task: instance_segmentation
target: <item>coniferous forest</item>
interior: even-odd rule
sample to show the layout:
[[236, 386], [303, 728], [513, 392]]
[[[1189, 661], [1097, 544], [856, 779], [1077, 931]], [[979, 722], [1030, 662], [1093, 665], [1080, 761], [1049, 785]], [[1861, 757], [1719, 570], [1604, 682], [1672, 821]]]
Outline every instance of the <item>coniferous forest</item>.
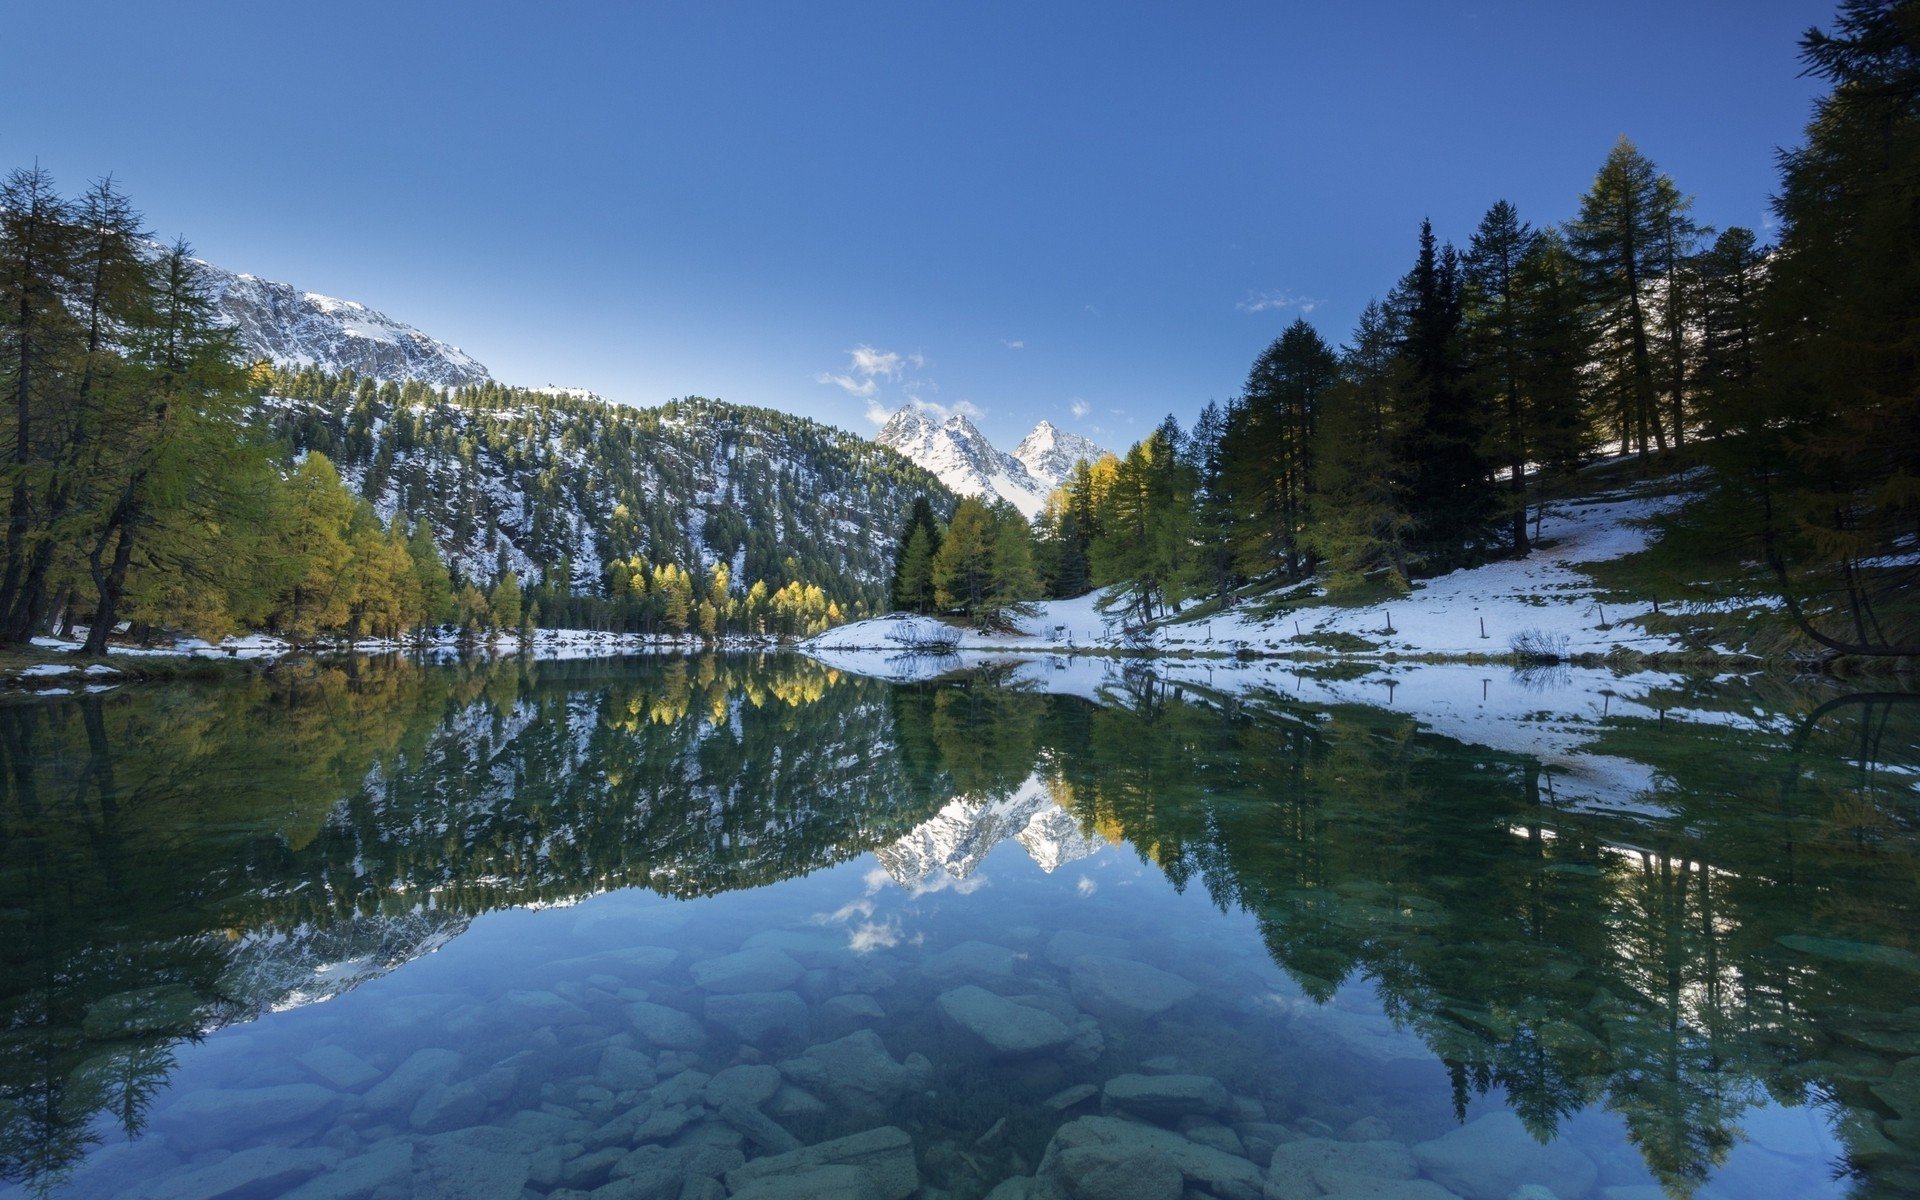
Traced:
[[1772, 243], [1747, 229], [1702, 227], [1686, 190], [1622, 136], [1563, 220], [1535, 222], [1501, 199], [1457, 243], [1410, 221], [1407, 270], [1338, 342], [1300, 317], [1255, 358], [1240, 393], [1183, 428], [1171, 417], [1123, 456], [1080, 465], [1031, 527], [1013, 510], [955, 498], [927, 473], [859, 438], [784, 414], [694, 398], [647, 410], [489, 383], [449, 390], [249, 363], [212, 313], [189, 248], [151, 243], [130, 200], [110, 177], [70, 197], [40, 168], [14, 171], [0, 191], [0, 447], [5, 456], [0, 641], [83, 628], [96, 654], [112, 630], [385, 637], [442, 626], [478, 634], [545, 624], [667, 634], [804, 634], [890, 607], [1002, 623], [1025, 602], [1112, 586], [1112, 602], [1138, 626], [1183, 607], [1316, 580], [1335, 596], [1405, 592], [1413, 579], [1528, 551], [1540, 516], [1601, 455], [1622, 455], [1664, 472], [1697, 466], [1705, 496], [1687, 510], [1681, 533], [1710, 548], [1701, 569], [1777, 598], [1806, 639], [1833, 652], [1902, 655], [1920, 650], [1914, 607], [1920, 438], [1912, 351], [1919, 286], [1912, 199], [1920, 157], [1920, 65], [1903, 5], [1852, 2], [1802, 46], [1807, 71], [1830, 84], [1799, 147], [1782, 155]]
[[[1665, 474], [1696, 468], [1701, 493], [1669, 535], [1699, 550], [1702, 576], [1778, 599], [1806, 640], [1828, 651], [1878, 656], [1920, 653], [1920, 398], [1912, 349], [1920, 335], [1920, 46], [1909, 6], [1849, 2], [1830, 32], [1810, 31], [1801, 44], [1807, 71], [1830, 83], [1799, 148], [1782, 155], [1773, 244], [1746, 228], [1708, 229], [1691, 218], [1691, 196], [1624, 137], [1611, 149], [1564, 222], [1537, 225], [1499, 199], [1457, 246], [1422, 221], [1409, 240], [1410, 268], [1337, 345], [1300, 317], [1255, 358], [1239, 396], [1205, 408], [1187, 431], [1171, 417], [1126, 453], [1079, 466], [1036, 523], [1031, 561], [990, 566], [991, 537], [969, 524], [965, 551], [940, 546], [940, 530], [919, 519], [901, 540], [896, 605], [916, 612], [950, 608], [995, 618], [1017, 601], [1113, 587], [1112, 602], [1138, 626], [1200, 599], [1224, 602], [1317, 579], [1332, 596], [1405, 593], [1413, 579], [1531, 550], [1530, 526], [1555, 501], [1578, 491], [1583, 466], [1618, 455]], [[938, 583], [940, 553], [975, 565], [945, 590]], [[936, 554], [931, 587], [912, 537], [922, 525]]]

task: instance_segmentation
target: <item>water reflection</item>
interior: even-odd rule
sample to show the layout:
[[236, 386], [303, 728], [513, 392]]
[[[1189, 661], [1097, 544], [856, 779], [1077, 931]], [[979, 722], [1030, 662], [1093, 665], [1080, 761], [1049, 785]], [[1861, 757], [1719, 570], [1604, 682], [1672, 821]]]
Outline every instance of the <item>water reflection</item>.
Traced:
[[1612, 812], [1561, 803], [1537, 757], [1466, 747], [1379, 708], [1298, 706], [1277, 694], [1173, 687], [1141, 671], [1106, 705], [968, 678], [895, 686], [796, 659], [710, 659], [421, 668], [399, 660], [301, 668], [247, 683], [0, 705], [0, 1150], [8, 1177], [55, 1183], [110, 1121], [136, 1133], [181, 1044], [222, 1026], [340, 994], [445, 943], [479, 913], [632, 887], [695, 898], [788, 880], [872, 851], [895, 880], [914, 889], [966, 881], [988, 850], [1009, 836], [1048, 871], [1110, 845], [1128, 847], [1175, 885], [1254, 918], [1272, 961], [1323, 1002], [1364, 976], [1387, 1013], [1445, 1063], [1456, 1109], [1495, 1093], [1542, 1138], [1597, 1104], [1619, 1113], [1644, 1161], [1670, 1193], [1687, 1194], [1723, 1163], [1757, 1104], [1828, 1105], [1865, 1195], [1919, 1188], [1915, 1093], [1920, 1018], [1914, 787], [1920, 714], [1904, 697], [1740, 696], [1739, 710], [1768, 720], [1714, 721], [1716, 692], [1685, 684], [1664, 705], [1695, 720], [1618, 716], [1596, 730], [1595, 752], [1647, 768], [1647, 803]]

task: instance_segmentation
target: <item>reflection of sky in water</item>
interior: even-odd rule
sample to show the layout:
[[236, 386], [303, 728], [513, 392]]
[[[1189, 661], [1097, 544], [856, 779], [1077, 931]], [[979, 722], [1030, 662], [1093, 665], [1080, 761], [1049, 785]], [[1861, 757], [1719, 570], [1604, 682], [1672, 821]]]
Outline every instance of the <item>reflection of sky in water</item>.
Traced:
[[[1395, 1200], [1506, 1200], [1520, 1183], [1549, 1183], [1559, 1200], [1650, 1200], [1661, 1182], [1708, 1199], [1845, 1194], [1834, 1168], [1852, 1150], [1898, 1194], [1906, 1162], [1867, 1105], [1905, 1112], [1901, 1080], [1920, 1054], [1904, 929], [1907, 832], [1843, 757], [1781, 758], [1792, 724], [1706, 739], [1642, 712], [1588, 729], [1589, 761], [1629, 763], [1659, 788], [1658, 804], [1556, 802], [1536, 761], [1417, 734], [1401, 717], [1346, 708], [1229, 712], [1149, 689], [1104, 702], [948, 686], [899, 691], [868, 680], [707, 664], [636, 667], [631, 680], [423, 696], [405, 757], [319, 823], [276, 807], [260, 831], [240, 822], [260, 787], [238, 753], [152, 773], [193, 817], [127, 840], [99, 913], [153, 915], [150, 938], [97, 920], [50, 944], [83, 984], [112, 935], [147, 956], [82, 997], [66, 1083], [79, 1096], [121, 1071], [147, 1135], [127, 1144], [111, 1103], [88, 1103], [101, 1144], [58, 1195], [143, 1197], [576, 1195], [661, 1172], [752, 1195], [755, 1170], [850, 1169], [799, 1150], [897, 1130], [861, 1167], [960, 1200], [1038, 1173], [1033, 1200], [1130, 1148], [1178, 1161], [1195, 1195], [1339, 1195], [1357, 1181]], [[11, 919], [44, 902], [14, 844]], [[1843, 1141], [1822, 1107], [1781, 1102], [1827, 1088], [1851, 1108]], [[112, 763], [131, 794], [145, 786], [129, 742]], [[39, 1043], [11, 1035], [4, 1064], [15, 1079]], [[17, 1011], [35, 1012], [23, 970], [6, 990]], [[220, 1028], [200, 1044], [174, 1042], [183, 1023]], [[379, 728], [377, 697], [348, 741]], [[366, 886], [403, 870], [406, 889]]]
[[[684, 903], [626, 890], [564, 908], [491, 912], [437, 952], [334, 1000], [220, 1032], [182, 1055], [173, 1090], [248, 1089], [313, 1078], [296, 1061], [331, 1045], [379, 1067], [402, 1062], [424, 1045], [464, 1049], [459, 1031], [486, 1030], [490, 1056], [554, 1057], [552, 1037], [499, 1031], [486, 1017], [503, 995], [550, 990], [577, 995], [588, 975], [619, 974], [618, 967], [590, 956], [645, 945], [672, 946], [682, 957], [655, 976], [628, 980], [628, 993], [699, 1012], [699, 989], [689, 983], [687, 964], [733, 951], [767, 930], [795, 931], [818, 948], [798, 957], [815, 972], [846, 970], [823, 990], [872, 987], [887, 1015], [877, 1020], [836, 1018], [828, 994], [806, 996], [822, 1035], [871, 1026], [896, 1058], [923, 1052], [934, 1066], [934, 1086], [963, 1073], [975, 1104], [983, 1082], [992, 1093], [970, 1125], [939, 1115], [916, 1123], [911, 1101], [888, 1118], [913, 1133], [923, 1152], [938, 1137], [963, 1145], [1004, 1112], [1027, 1114], [1076, 1081], [1175, 1066], [1222, 1079], [1233, 1095], [1253, 1098], [1276, 1123], [1343, 1136], [1359, 1119], [1385, 1119], [1373, 1132], [1415, 1144], [1458, 1129], [1447, 1068], [1421, 1040], [1386, 1017], [1372, 981], [1352, 978], [1318, 1004], [1271, 961], [1250, 914], [1217, 911], [1197, 887], [1181, 893], [1125, 846], [1101, 849], [1050, 875], [1037, 868], [1031, 850], [1010, 839], [995, 845], [962, 881], [942, 871], [927, 885], [903, 889], [871, 856], [772, 886]], [[1012, 996], [1050, 989], [1071, 995], [1070, 971], [1050, 949], [1061, 930], [1124, 940], [1126, 953], [1199, 984], [1198, 995], [1156, 1017], [1111, 1016], [1102, 1022], [1110, 1059], [1095, 1067], [1035, 1070], [1031, 1064], [989, 1065], [983, 1081], [978, 1048], [933, 1018], [927, 1002], [935, 993], [976, 982]], [[1764, 1102], [1741, 1116], [1750, 1140], [1734, 1148], [1704, 1196], [1819, 1196], [1842, 1192], [1827, 1176], [1838, 1145], [1814, 1110]], [[1558, 1140], [1593, 1163], [1596, 1188], [1655, 1184], [1618, 1115], [1590, 1105], [1562, 1123]], [[1468, 1122], [1506, 1112], [1498, 1090], [1468, 1103]], [[983, 942], [1011, 954], [944, 961], [941, 952]], [[688, 1062], [710, 1073], [733, 1056], [702, 1050]], [[916, 977], [928, 962], [942, 963], [934, 980]]]

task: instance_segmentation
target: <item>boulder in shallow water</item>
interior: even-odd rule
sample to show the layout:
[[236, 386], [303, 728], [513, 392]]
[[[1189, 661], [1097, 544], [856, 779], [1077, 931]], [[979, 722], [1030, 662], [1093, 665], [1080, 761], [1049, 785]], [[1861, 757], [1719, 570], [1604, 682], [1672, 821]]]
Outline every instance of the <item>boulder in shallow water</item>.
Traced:
[[530, 1175], [530, 1157], [526, 1154], [502, 1150], [493, 1150], [448, 1139], [433, 1139], [424, 1144], [415, 1163], [413, 1200], [519, 1200]]
[[424, 1048], [415, 1052], [383, 1080], [364, 1095], [363, 1103], [367, 1110], [379, 1115], [398, 1115], [408, 1113], [429, 1088], [448, 1079], [460, 1066], [460, 1056], [452, 1050], [441, 1048]]
[[297, 1061], [328, 1086], [338, 1091], [357, 1091], [380, 1079], [380, 1072], [358, 1056], [336, 1044], [325, 1044], [300, 1055]]
[[767, 1180], [795, 1177], [822, 1167], [844, 1166], [857, 1168], [871, 1179], [881, 1200], [904, 1200], [919, 1188], [919, 1174], [910, 1137], [898, 1127], [886, 1126], [786, 1153], [755, 1159], [727, 1173], [726, 1180], [736, 1197], [744, 1193], [747, 1186]]
[[911, 1092], [928, 1086], [930, 1071], [895, 1060], [875, 1032], [863, 1029], [836, 1040], [811, 1046], [798, 1057], [780, 1063], [779, 1072], [793, 1084], [815, 1094], [824, 1095], [853, 1111], [871, 1113], [885, 1110]]
[[685, 1012], [647, 1001], [637, 1001], [626, 1005], [627, 1017], [638, 1036], [653, 1046], [668, 1049], [691, 1049], [704, 1044], [705, 1034], [698, 1021]]
[[1008, 948], [976, 940], [970, 940], [933, 955], [923, 961], [919, 969], [924, 976], [938, 983], [1010, 982], [1015, 978], [1018, 955]]
[[1156, 1015], [1195, 995], [1198, 989], [1189, 981], [1155, 967], [1129, 959], [1100, 955], [1087, 955], [1074, 960], [1070, 969], [1070, 990], [1081, 1007], [1100, 1015], [1137, 1017]]
[[1052, 1163], [1052, 1174], [1073, 1200], [1180, 1200], [1184, 1190], [1184, 1175], [1177, 1165], [1161, 1149], [1110, 1144], [1080, 1146], [1061, 1152]]
[[709, 993], [722, 994], [777, 992], [788, 988], [803, 974], [803, 967], [783, 950], [763, 946], [745, 950], [695, 963], [690, 970], [696, 984]]
[[316, 1084], [288, 1084], [256, 1089], [205, 1089], [188, 1092], [155, 1115], [152, 1127], [165, 1136], [169, 1145], [184, 1155], [252, 1140], [262, 1134], [312, 1121], [336, 1105], [337, 1094]]
[[1597, 1182], [1597, 1168], [1585, 1154], [1560, 1139], [1542, 1145], [1513, 1113], [1501, 1110], [1437, 1138], [1412, 1147], [1412, 1153], [1425, 1175], [1468, 1200], [1506, 1200], [1522, 1183], [1542, 1183], [1570, 1196], [1584, 1196]]
[[809, 1015], [804, 1001], [792, 990], [712, 995], [706, 1000], [705, 1011], [708, 1023], [727, 1032], [738, 1040], [763, 1049], [804, 1039], [808, 1028]]
[[1310, 1137], [1279, 1146], [1271, 1153], [1267, 1200], [1310, 1200], [1323, 1194], [1362, 1191], [1381, 1182], [1410, 1180], [1419, 1174], [1418, 1166], [1405, 1144], [1390, 1140], [1349, 1141]]
[[441, 1083], [428, 1088], [412, 1108], [409, 1123], [414, 1130], [428, 1134], [445, 1132], [477, 1124], [484, 1116], [488, 1107], [486, 1097], [470, 1083], [445, 1084]]
[[710, 1107], [718, 1108], [731, 1100], [756, 1108], [767, 1102], [782, 1086], [782, 1073], [771, 1065], [736, 1065], [722, 1070], [713, 1075], [703, 1089], [704, 1102]]
[[732, 1193], [734, 1200], [824, 1200], [829, 1197], [839, 1200], [884, 1200], [883, 1194], [870, 1173], [853, 1166], [819, 1166], [784, 1177], [759, 1179]]
[[1076, 1032], [1052, 1014], [1004, 998], [977, 986], [969, 985], [940, 994], [935, 1005], [948, 1022], [976, 1038], [988, 1050], [998, 1057], [1017, 1057], [1057, 1050], [1073, 1041]]
[[414, 1152], [413, 1141], [407, 1138], [394, 1138], [378, 1143], [359, 1155], [340, 1162], [323, 1173], [282, 1196], [280, 1200], [365, 1200], [384, 1189], [410, 1189]]
[[1262, 1172], [1251, 1161], [1193, 1142], [1176, 1132], [1110, 1116], [1087, 1116], [1065, 1123], [1056, 1132], [1040, 1165], [1039, 1176], [1055, 1179], [1060, 1155], [1080, 1147], [1099, 1147], [1155, 1150], [1166, 1157], [1179, 1169], [1187, 1183], [1224, 1200], [1262, 1200]]
[[1122, 938], [1073, 930], [1062, 930], [1052, 935], [1044, 952], [1048, 960], [1063, 968], [1069, 968], [1075, 960], [1090, 955], [1125, 958], [1130, 954], [1130, 944]]
[[326, 1170], [340, 1158], [336, 1151], [263, 1146], [237, 1152], [208, 1166], [180, 1173], [163, 1180], [146, 1193], [152, 1200], [251, 1200], [255, 1197], [278, 1196]]
[[1164, 1123], [1171, 1123], [1188, 1116], [1208, 1116], [1228, 1112], [1232, 1106], [1231, 1096], [1219, 1081], [1207, 1076], [1188, 1074], [1147, 1075], [1143, 1074], [1125, 1074], [1110, 1079], [1103, 1090], [1105, 1105]]

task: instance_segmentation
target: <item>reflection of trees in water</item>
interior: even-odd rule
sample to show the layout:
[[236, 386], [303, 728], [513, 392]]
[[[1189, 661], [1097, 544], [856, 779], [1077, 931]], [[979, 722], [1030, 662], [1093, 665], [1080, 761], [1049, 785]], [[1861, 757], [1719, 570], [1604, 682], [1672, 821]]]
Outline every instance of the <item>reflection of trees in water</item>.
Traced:
[[[1390, 1015], [1416, 1031], [1453, 1071], [1457, 1104], [1494, 1087], [1538, 1134], [1595, 1101], [1620, 1112], [1650, 1167], [1676, 1193], [1696, 1187], [1734, 1144], [1741, 1114], [1767, 1097], [1798, 1104], [1808, 1092], [1857, 1106], [1842, 1130], [1903, 1129], [1866, 1087], [1899, 1058], [1841, 1072], [1828, 1056], [1837, 1031], [1875, 1012], [1910, 1031], [1915, 941], [1920, 939], [1912, 776], [1885, 767], [1915, 768], [1918, 706], [1885, 701], [1786, 731], [1617, 720], [1595, 748], [1653, 766], [1663, 819], [1566, 811], [1543, 795], [1539, 763], [1422, 734], [1412, 720], [1376, 710], [1292, 711], [1282, 702], [1218, 702], [1135, 688], [1139, 706], [1093, 710], [1086, 734], [1052, 744], [1057, 793], [1089, 827], [1123, 835], [1178, 886], [1198, 879], [1216, 903], [1254, 913], [1274, 959], [1318, 999], [1359, 971], [1375, 977]], [[1848, 1137], [1853, 1168], [1888, 1195], [1915, 1187], [1920, 1139], [1896, 1143], [1878, 1133]]]
[[[704, 659], [621, 664], [551, 664], [422, 669], [397, 661], [287, 670], [239, 685], [159, 689], [0, 707], [0, 1168], [49, 1184], [90, 1145], [95, 1115], [113, 1115], [130, 1134], [172, 1065], [171, 1046], [291, 997], [315, 998], [391, 969], [488, 909], [635, 885], [686, 897], [771, 882], [846, 859], [902, 834], [943, 800], [888, 773], [893, 720], [886, 687], [800, 660]], [[356, 961], [342, 982], [317, 983], [314, 966]]]
[[1122, 708], [963, 683], [892, 687], [793, 659], [703, 659], [420, 669], [398, 661], [290, 671], [243, 684], [0, 706], [0, 1144], [8, 1174], [50, 1179], [84, 1151], [96, 1113], [132, 1129], [171, 1066], [171, 1046], [313, 985], [312, 963], [357, 957], [369, 978], [489, 909], [634, 885], [684, 897], [764, 884], [839, 862], [900, 837], [954, 796], [999, 797], [1039, 772], [1087, 830], [1130, 842], [1174, 882], [1254, 914], [1273, 959], [1321, 999], [1361, 972], [1377, 978], [1385, 1006], [1450, 1065], [1458, 1102], [1494, 1088], [1541, 1134], [1594, 1102], [1615, 1108], [1660, 1178], [1684, 1192], [1724, 1155], [1744, 1110], [1767, 1093], [1791, 1102], [1811, 1087], [1846, 1108], [1853, 1160], [1878, 1187], [1911, 1187], [1915, 1148], [1871, 1089], [1913, 1041], [1907, 959], [1917, 928], [1912, 777], [1885, 773], [1889, 755], [1914, 753], [1913, 709], [1882, 700], [1830, 710], [1797, 731], [1616, 720], [1595, 749], [1652, 766], [1663, 819], [1570, 811], [1555, 804], [1534, 759], [1465, 748], [1379, 710], [1297, 711], [1271, 696], [1226, 701], [1129, 675]]

